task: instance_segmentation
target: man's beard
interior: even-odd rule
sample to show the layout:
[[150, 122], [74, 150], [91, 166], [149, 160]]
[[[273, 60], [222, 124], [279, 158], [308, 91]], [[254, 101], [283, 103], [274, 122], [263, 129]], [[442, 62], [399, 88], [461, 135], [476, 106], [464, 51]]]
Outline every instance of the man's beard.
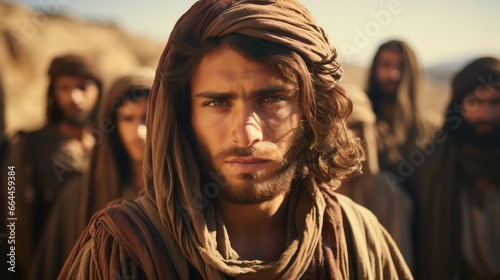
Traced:
[[387, 81], [383, 81], [385, 82], [378, 82], [377, 85], [377, 89], [380, 101], [395, 103], [397, 96], [398, 89], [400, 84], [399, 82]]
[[[487, 150], [493, 150], [499, 147], [500, 143], [500, 121], [494, 122], [489, 122], [481, 121], [483, 122], [468, 123], [465, 119], [458, 132], [459, 137], [461, 138], [463, 143], [469, 143]], [[488, 124], [492, 126], [492, 130], [488, 132], [479, 132], [477, 127]]]
[[[264, 145], [255, 145], [258, 147], [244, 148], [233, 147], [219, 151], [212, 156], [208, 150], [207, 146], [203, 140], [198, 138], [198, 153], [203, 167], [206, 171], [213, 172], [220, 180], [220, 194], [222, 198], [232, 203], [242, 205], [256, 205], [273, 199], [290, 191], [293, 179], [296, 177], [297, 171], [302, 165], [305, 152], [307, 148], [303, 126], [299, 124], [299, 128], [293, 129], [290, 133], [294, 134], [290, 148], [282, 155], [275, 148]], [[260, 171], [256, 173], [242, 173], [238, 179], [244, 182], [238, 185], [232, 185], [220, 169], [214, 163], [214, 159], [225, 159], [231, 157], [239, 157], [246, 156], [263, 158], [278, 163], [278, 167], [271, 176], [266, 181], [262, 181], [263, 177], [271, 175], [264, 171]]]
[[89, 112], [82, 113], [75, 116], [71, 116], [67, 114], [62, 110], [61, 109], [62, 116], [64, 121], [73, 126], [83, 127], [86, 124], [91, 120], [91, 116], [93, 115], [93, 110]]

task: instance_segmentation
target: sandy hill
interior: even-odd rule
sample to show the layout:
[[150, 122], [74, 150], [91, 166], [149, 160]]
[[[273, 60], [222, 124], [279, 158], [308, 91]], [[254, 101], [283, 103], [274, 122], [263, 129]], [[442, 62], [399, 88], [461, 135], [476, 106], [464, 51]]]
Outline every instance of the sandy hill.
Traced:
[[[18, 5], [0, 2], [0, 73], [5, 88], [6, 98], [6, 119], [8, 132], [12, 133], [20, 129], [33, 129], [42, 125], [45, 121], [46, 88], [48, 83], [46, 74], [49, 64], [53, 57], [67, 53], [79, 53], [93, 60], [101, 67], [104, 77], [105, 86], [109, 84], [113, 78], [125, 71], [138, 66], [149, 66], [154, 68], [165, 44], [150, 39], [128, 33], [113, 24], [105, 23], [88, 22], [60, 15], [49, 15], [28, 10]], [[423, 87], [425, 96], [423, 105], [436, 120], [440, 120], [441, 112], [449, 94], [444, 82], [440, 84], [427, 80]], [[366, 70], [359, 67], [344, 65], [345, 74], [344, 81], [355, 83], [364, 88], [366, 76]]]
[[43, 125], [45, 118], [46, 89], [48, 84], [47, 75], [47, 70], [53, 57], [68, 53], [79, 53], [96, 62], [101, 68], [106, 86], [118, 75], [135, 67], [142, 66], [155, 67], [164, 45], [150, 39], [129, 34], [116, 26], [109, 24], [85, 22], [75, 19], [59, 15], [53, 16], [28, 10], [18, 5], [0, 2], [0, 71], [5, 89], [6, 97], [6, 112], [7, 130], [11, 132], [21, 129], [30, 129]]

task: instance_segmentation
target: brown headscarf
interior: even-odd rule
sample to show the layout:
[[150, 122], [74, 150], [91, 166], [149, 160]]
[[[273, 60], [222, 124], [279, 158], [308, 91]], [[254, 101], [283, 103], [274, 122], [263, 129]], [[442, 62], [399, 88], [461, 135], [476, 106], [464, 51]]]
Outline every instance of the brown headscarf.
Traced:
[[[398, 166], [401, 157], [407, 158], [411, 151], [417, 146], [417, 142], [425, 141], [430, 138], [434, 130], [431, 124], [425, 120], [419, 99], [421, 95], [419, 91], [420, 75], [420, 70], [416, 57], [411, 49], [405, 42], [397, 40], [392, 40], [381, 45], [378, 50], [374, 58], [369, 74], [367, 93], [373, 105], [374, 110], [378, 118], [377, 122], [379, 137], [379, 160], [383, 168], [392, 172], [398, 175]], [[381, 120], [378, 111], [380, 100], [376, 77], [376, 65], [381, 51], [387, 49], [394, 50], [400, 52], [403, 57], [403, 68], [401, 81], [396, 96], [393, 122], [392, 126], [384, 120]]]
[[68, 75], [81, 77], [95, 81], [99, 89], [99, 98], [97, 103], [96, 103], [92, 119], [94, 119], [100, 105], [102, 97], [102, 88], [101, 73], [97, 66], [87, 59], [81, 56], [72, 54], [68, 54], [54, 58], [48, 70], [48, 74], [50, 79], [47, 96], [47, 116], [49, 124], [54, 124], [61, 120], [62, 114], [54, 98], [54, 80], [59, 76]]
[[499, 185], [500, 156], [498, 147], [495, 151], [485, 151], [478, 147], [473, 146], [463, 143], [459, 132], [462, 128], [464, 120], [461, 114], [460, 105], [465, 95], [480, 86], [488, 85], [493, 86], [500, 86], [500, 62], [497, 58], [485, 57], [473, 61], [456, 74], [452, 82], [452, 99], [446, 112], [445, 123], [434, 137], [435, 150], [417, 170], [414, 185], [418, 194], [421, 206], [419, 216], [418, 236], [417, 275], [420, 279], [450, 279], [466, 277], [466, 267], [463, 263], [462, 236], [462, 212], [460, 206], [460, 195], [465, 179], [486, 178]]
[[148, 130], [145, 175], [148, 193], [157, 205], [159, 214], [168, 234], [167, 248], [172, 257], [172, 261], [182, 279], [188, 278], [187, 261], [199, 271], [204, 279], [223, 279], [223, 274], [242, 279], [296, 279], [305, 272], [312, 259], [321, 237], [325, 200], [314, 183], [305, 188], [310, 195], [304, 193], [297, 197], [296, 211], [289, 219], [298, 223], [289, 223], [289, 246], [277, 262], [253, 261], [245, 261], [237, 260], [237, 254], [231, 247], [225, 226], [219, 222], [217, 210], [212, 203], [203, 205], [205, 199], [198, 171], [198, 165], [184, 133], [178, 124], [170, 89], [164, 86], [164, 78], [171, 54], [171, 49], [175, 47], [176, 32], [182, 25], [195, 24], [192, 36], [204, 38], [223, 36], [233, 32], [274, 42], [284, 45], [324, 67], [317, 70], [321, 73], [330, 73], [329, 80], [333, 83], [340, 78], [341, 72], [336, 55], [324, 32], [316, 23], [308, 11], [296, 0], [264, 1], [244, 0], [242, 1], [198, 1], [179, 21], [174, 29], [158, 66], [157, 77], [152, 90], [147, 124]]
[[[85, 227], [93, 214], [99, 210], [105, 208], [110, 201], [123, 197], [126, 187], [130, 187], [130, 181], [125, 182], [126, 176], [131, 174], [130, 160], [119, 136], [116, 125], [116, 113], [119, 107], [125, 102], [129, 100], [133, 101], [142, 98], [146, 98], [153, 83], [154, 77], [154, 71], [146, 68], [140, 68], [119, 78], [113, 83], [106, 97], [106, 101], [100, 109], [99, 114], [94, 127], [98, 130], [95, 149], [94, 147], [91, 158], [90, 168], [84, 182], [84, 186], [81, 193], [82, 205], [79, 218], [81, 230]], [[136, 198], [133, 196], [125, 198], [131, 199]]]

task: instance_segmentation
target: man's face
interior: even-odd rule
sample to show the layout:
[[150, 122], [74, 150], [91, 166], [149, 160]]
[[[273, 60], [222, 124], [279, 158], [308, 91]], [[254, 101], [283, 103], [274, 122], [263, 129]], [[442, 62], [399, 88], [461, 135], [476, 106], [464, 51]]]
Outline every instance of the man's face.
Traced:
[[191, 116], [192, 126], [198, 143], [199, 153], [206, 167], [217, 174], [225, 184], [221, 190], [222, 198], [237, 204], [256, 204], [270, 200], [289, 190], [292, 178], [295, 174], [295, 163], [297, 159], [298, 144], [301, 135], [300, 122], [302, 116], [298, 101], [298, 94], [294, 85], [287, 81], [278, 69], [247, 59], [231, 48], [224, 46], [205, 56], [195, 70], [191, 84]]
[[377, 61], [376, 60], [375, 72], [377, 84], [379, 88], [386, 97], [395, 97], [400, 84], [403, 68], [403, 60], [402, 55], [400, 52], [388, 49], [384, 49], [380, 51]]
[[93, 80], [75, 76], [59, 76], [55, 78], [54, 85], [54, 97], [57, 104], [63, 113], [66, 120], [78, 124], [83, 124], [87, 122], [96, 104], [99, 97], [99, 89], [97, 84]]
[[145, 143], [145, 139], [142, 134], [143, 131], [146, 117], [147, 101], [146, 97], [136, 101], [129, 100], [124, 102], [122, 106], [120, 106], [117, 112], [117, 128], [122, 142], [132, 162], [137, 163], [141, 163], [144, 157]]
[[474, 134], [473, 137], [482, 141], [491, 142], [488, 140], [492, 140], [498, 144], [498, 139], [487, 139], [490, 138], [496, 138], [500, 132], [500, 87], [478, 87], [477, 89], [467, 94], [461, 103], [463, 114], [467, 128], [470, 132]]

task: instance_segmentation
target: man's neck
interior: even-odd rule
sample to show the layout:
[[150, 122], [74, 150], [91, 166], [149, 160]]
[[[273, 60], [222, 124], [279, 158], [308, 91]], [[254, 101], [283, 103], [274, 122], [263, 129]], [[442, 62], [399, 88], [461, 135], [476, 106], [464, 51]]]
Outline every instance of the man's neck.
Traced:
[[70, 139], [80, 139], [82, 138], [84, 126], [76, 125], [63, 120], [64, 121], [60, 121], [57, 125], [57, 129], [60, 134], [65, 138]]
[[287, 224], [288, 198], [288, 194], [283, 194], [270, 201], [256, 205], [240, 205], [234, 204], [223, 199], [219, 199], [220, 211], [228, 232], [232, 248], [239, 254], [241, 259], [245, 259], [250, 260], [255, 259], [271, 261], [277, 260], [286, 247]]

